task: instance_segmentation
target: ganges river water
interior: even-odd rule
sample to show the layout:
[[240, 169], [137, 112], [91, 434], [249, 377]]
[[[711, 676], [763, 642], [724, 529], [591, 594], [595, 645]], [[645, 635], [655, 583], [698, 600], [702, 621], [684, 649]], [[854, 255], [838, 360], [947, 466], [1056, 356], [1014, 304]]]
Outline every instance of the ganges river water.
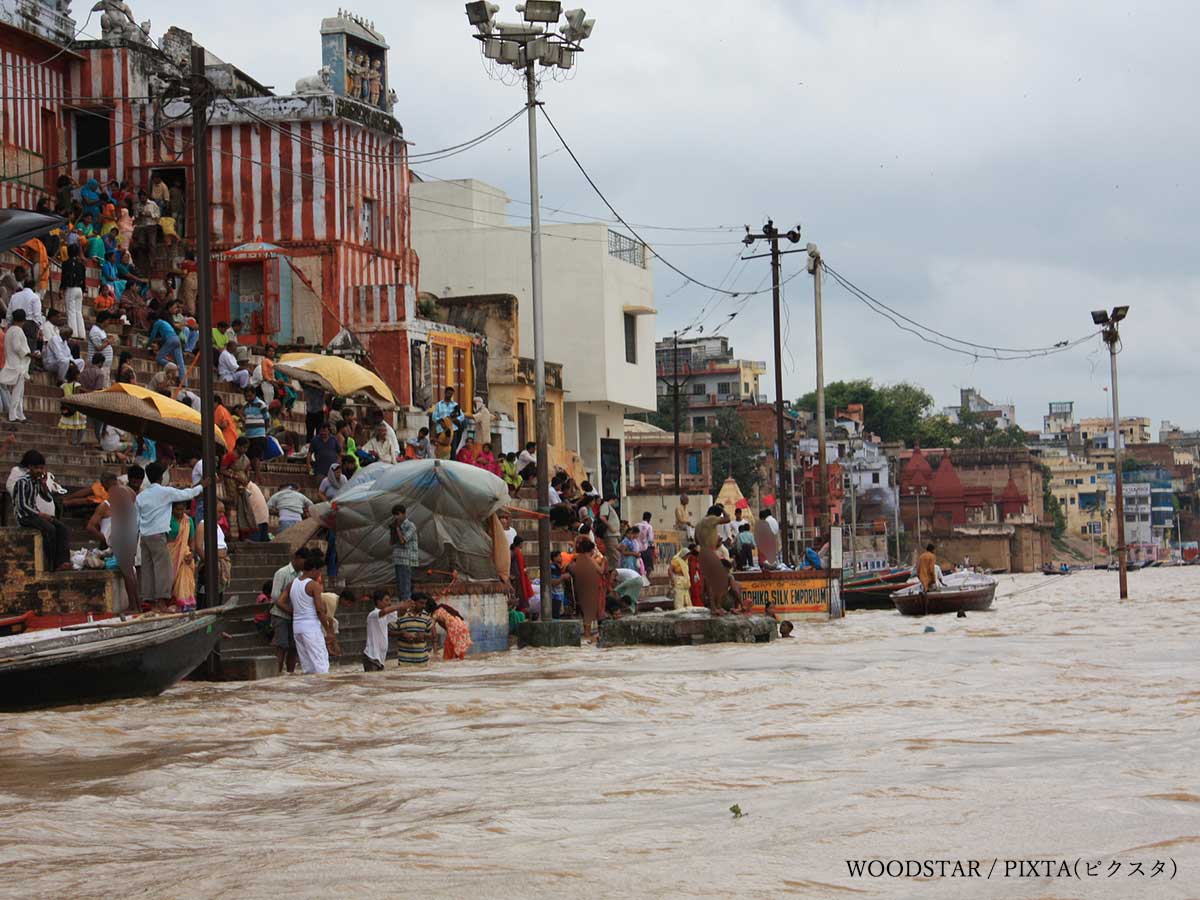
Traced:
[[[1003, 576], [993, 612], [912, 620], [887, 612], [855, 613], [840, 623], [800, 625], [794, 638], [769, 645], [513, 652], [414, 671], [286, 678], [251, 684], [184, 684], [156, 699], [0, 717], [0, 895], [7, 897], [470, 897], [474, 898], [657, 897], [1183, 898], [1200, 897], [1200, 568], [1138, 571], [1130, 576], [1132, 603], [1117, 603], [1115, 574], [1091, 572], [1060, 578]], [[847, 859], [978, 861], [979, 879], [850, 877]], [[1081, 878], [1003, 877], [1008, 860], [1081, 860]]]

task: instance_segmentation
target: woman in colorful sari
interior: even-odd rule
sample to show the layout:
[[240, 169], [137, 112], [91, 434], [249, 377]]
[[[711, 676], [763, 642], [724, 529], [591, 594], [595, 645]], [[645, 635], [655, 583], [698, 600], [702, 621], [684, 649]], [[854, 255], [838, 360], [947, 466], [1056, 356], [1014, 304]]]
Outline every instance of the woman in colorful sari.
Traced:
[[172, 591], [173, 601], [178, 611], [189, 611], [196, 608], [196, 571], [195, 558], [192, 551], [194, 526], [191, 518], [187, 513], [188, 503], [175, 503], [172, 507], [172, 516], [168, 539], [168, 551], [171, 559], [174, 577]]
[[426, 602], [425, 611], [432, 619], [435, 625], [440, 625], [445, 632], [444, 661], [465, 659], [472, 643], [468, 626], [460, 613], [452, 607], [429, 598]]
[[119, 275], [119, 255], [117, 251], [112, 251], [104, 260], [101, 265], [101, 277], [102, 285], [111, 288], [115, 297], [119, 298], [123, 295], [128, 283]]
[[456, 459], [458, 462], [470, 465], [476, 465], [478, 456], [475, 443], [473, 440], [468, 439], [458, 452]]
[[85, 215], [91, 215], [93, 220], [97, 220], [100, 216], [101, 210], [101, 202], [100, 186], [97, 180], [93, 178], [88, 180], [80, 190], [80, 200], [83, 206]]
[[682, 547], [676, 555], [671, 559], [670, 570], [674, 599], [674, 610], [686, 610], [692, 606], [691, 589], [691, 576], [689, 563], [690, 547]]
[[134, 222], [129, 210], [123, 206], [117, 212], [116, 228], [117, 234], [117, 247], [122, 251], [130, 249], [134, 226]]
[[492, 447], [490, 443], [484, 443], [476, 457], [475, 461], [475, 465], [490, 472], [495, 475], [500, 476], [501, 472], [500, 465], [492, 451]]

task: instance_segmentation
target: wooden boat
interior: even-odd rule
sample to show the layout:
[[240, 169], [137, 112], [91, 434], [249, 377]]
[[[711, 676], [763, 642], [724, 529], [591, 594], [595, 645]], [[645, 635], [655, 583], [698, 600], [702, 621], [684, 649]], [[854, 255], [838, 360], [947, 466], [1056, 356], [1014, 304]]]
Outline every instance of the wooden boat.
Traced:
[[20, 635], [30, 628], [32, 622], [35, 617], [35, 612], [28, 611], [19, 615], [0, 618], [0, 636]]
[[900, 587], [909, 586], [904, 582], [883, 582], [871, 584], [850, 584], [843, 586], [842, 593], [846, 611], [859, 610], [888, 610], [893, 609], [892, 594]]
[[968, 573], [956, 573], [947, 577], [945, 585], [937, 590], [926, 592], [917, 584], [893, 593], [892, 600], [897, 610], [903, 615], [916, 616], [986, 610], [991, 607], [998, 582], [994, 578]]
[[138, 618], [125, 621], [111, 620], [55, 631], [30, 632], [17, 638], [0, 639], [0, 711], [16, 711], [158, 695], [196, 669], [210, 654], [220, 636], [221, 613], [213, 610], [186, 615]]

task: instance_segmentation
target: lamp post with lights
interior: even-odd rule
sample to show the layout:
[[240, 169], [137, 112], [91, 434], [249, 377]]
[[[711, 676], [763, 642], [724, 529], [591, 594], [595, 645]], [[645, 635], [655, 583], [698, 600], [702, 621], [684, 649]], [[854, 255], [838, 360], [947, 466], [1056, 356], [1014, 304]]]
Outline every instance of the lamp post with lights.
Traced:
[[[570, 70], [575, 64], [577, 53], [582, 52], [581, 42], [591, 36], [595, 22], [581, 9], [562, 11], [562, 3], [555, 0], [528, 0], [515, 8], [524, 20], [516, 23], [496, 22], [499, 5], [482, 0], [465, 5], [468, 21], [476, 30], [484, 58], [524, 73], [527, 98], [531, 219], [531, 309], [534, 340], [536, 457], [537, 463], [538, 539], [542, 622], [553, 621], [550, 568], [549, 473], [548, 447], [549, 423], [546, 395], [542, 284], [540, 202], [538, 183], [537, 122], [537, 64], [545, 70]], [[562, 19], [558, 32], [553, 30]]]
[[1114, 444], [1115, 505], [1117, 551], [1119, 571], [1119, 591], [1121, 600], [1128, 600], [1127, 567], [1127, 549], [1126, 545], [1123, 492], [1123, 458], [1121, 440], [1118, 389], [1117, 357], [1120, 340], [1118, 325], [1128, 314], [1129, 306], [1117, 306], [1110, 313], [1103, 310], [1093, 311], [1091, 315], [1094, 324], [1102, 326], [1102, 336], [1110, 351], [1112, 413]]

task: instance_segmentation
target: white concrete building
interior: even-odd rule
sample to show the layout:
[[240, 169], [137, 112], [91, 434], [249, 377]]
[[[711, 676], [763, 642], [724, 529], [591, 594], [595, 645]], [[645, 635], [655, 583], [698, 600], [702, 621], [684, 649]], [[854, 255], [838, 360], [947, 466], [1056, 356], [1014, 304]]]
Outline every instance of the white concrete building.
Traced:
[[[655, 316], [652, 273], [645, 246], [598, 223], [571, 225], [543, 224], [543, 305], [546, 360], [563, 364], [565, 444], [579, 453], [597, 489], [614, 489], [624, 495], [624, 420], [627, 414], [656, 409]], [[505, 293], [517, 296], [519, 303], [519, 355], [533, 357], [533, 337], [529, 227], [509, 224], [509, 197], [498, 188], [476, 180], [417, 182], [412, 183], [412, 245], [420, 259], [421, 290], [439, 297]]]

